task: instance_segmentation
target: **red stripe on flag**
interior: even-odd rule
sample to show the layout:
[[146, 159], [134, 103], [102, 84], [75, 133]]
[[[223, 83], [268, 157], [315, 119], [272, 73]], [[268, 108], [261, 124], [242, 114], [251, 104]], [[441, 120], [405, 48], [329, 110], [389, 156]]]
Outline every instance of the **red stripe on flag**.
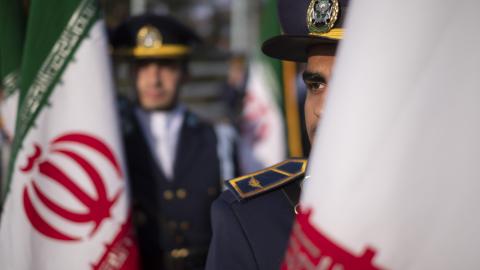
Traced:
[[36, 209], [35, 209], [31, 200], [26, 186], [23, 192], [23, 199], [25, 211], [33, 227], [41, 233], [49, 237], [56, 239], [68, 241], [72, 241], [81, 240], [78, 238], [74, 238], [60, 232], [47, 223], [38, 213]]
[[120, 178], [123, 177], [122, 171], [121, 170], [120, 165], [117, 161], [112, 151], [101, 141], [91, 136], [83, 134], [75, 133], [71, 133], [66, 135], [61, 136], [54, 140], [53, 143], [66, 142], [75, 142], [83, 144], [88, 146], [105, 156], [115, 168]]
[[358, 269], [367, 270], [380, 270], [381, 268], [373, 265], [372, 260], [375, 254], [374, 250], [367, 247], [362, 256], [356, 256], [343, 247], [332, 241], [321, 231], [310, 222], [310, 218], [312, 210], [305, 211], [301, 210], [297, 216], [296, 223], [294, 224], [292, 233], [284, 261], [280, 270], [299, 270], [316, 269], [335, 270], [339, 269], [346, 270]]

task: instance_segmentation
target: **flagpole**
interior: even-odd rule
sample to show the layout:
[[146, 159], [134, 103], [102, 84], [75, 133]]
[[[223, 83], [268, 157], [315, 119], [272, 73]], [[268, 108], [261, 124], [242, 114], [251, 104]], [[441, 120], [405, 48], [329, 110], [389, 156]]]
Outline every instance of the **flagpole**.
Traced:
[[284, 90], [284, 98], [285, 110], [287, 126], [287, 136], [289, 152], [289, 156], [294, 157], [303, 157], [303, 153], [301, 136], [300, 127], [298, 102], [296, 92], [296, 63], [287, 61], [282, 61], [282, 67]]

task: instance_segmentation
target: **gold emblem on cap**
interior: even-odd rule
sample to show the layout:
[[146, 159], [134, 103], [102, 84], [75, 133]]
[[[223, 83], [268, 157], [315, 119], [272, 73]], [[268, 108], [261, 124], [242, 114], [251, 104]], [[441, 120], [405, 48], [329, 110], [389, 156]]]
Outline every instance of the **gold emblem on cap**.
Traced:
[[340, 9], [338, 0], [311, 0], [311, 1], [307, 10], [307, 24], [310, 34], [315, 35], [320, 35], [328, 33], [333, 27], [338, 18], [339, 13]]
[[149, 48], [150, 49], [159, 48], [162, 46], [163, 42], [163, 38], [161, 34], [158, 30], [158, 29], [153, 26], [149, 25], [145, 25], [147, 26], [144, 26], [138, 31], [137, 36], [137, 47]]
[[185, 44], [172, 44], [164, 41], [164, 39], [160, 31], [155, 27], [151, 25], [145, 25], [137, 32], [136, 37], [136, 44], [131, 48], [127, 47], [119, 48], [115, 50], [115, 54], [121, 56], [133, 56], [137, 58], [171, 58], [182, 57], [187, 55], [191, 52], [191, 48]]

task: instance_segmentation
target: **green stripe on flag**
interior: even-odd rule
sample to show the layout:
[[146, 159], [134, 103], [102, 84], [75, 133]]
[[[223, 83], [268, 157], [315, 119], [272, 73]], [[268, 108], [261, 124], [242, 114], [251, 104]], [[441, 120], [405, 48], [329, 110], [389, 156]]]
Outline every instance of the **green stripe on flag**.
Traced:
[[18, 90], [18, 85], [19, 71], [22, 57], [25, 25], [25, 18], [20, 1], [4, 0], [0, 0], [0, 82], [4, 92], [4, 98], [9, 97], [14, 92]]
[[[281, 27], [278, 19], [277, 8], [277, 0], [267, 0], [264, 4], [262, 10], [261, 16], [260, 33], [260, 42], [262, 43], [266, 40], [273, 37], [281, 34]], [[278, 105], [283, 111], [283, 97], [282, 93], [283, 85], [282, 64], [281, 61], [267, 56], [260, 52], [258, 58], [264, 63], [268, 65], [271, 70], [273, 71], [273, 75], [279, 87], [280, 88], [272, 89]]]
[[[3, 102], [8, 102], [7, 100], [11, 95], [19, 90], [19, 76], [24, 44], [25, 24], [25, 15], [21, 5], [22, 1], [0, 0], [0, 88], [3, 88]], [[6, 189], [2, 186], [0, 190], [4, 192]], [[10, 119], [13, 123], [14, 119]]]
[[85, 36], [89, 33], [90, 29], [99, 17], [99, 9], [95, 0], [58, 1], [54, 0], [32, 0], [28, 20], [25, 48], [23, 57], [21, 73], [19, 110], [17, 119], [15, 136], [13, 144], [8, 176], [7, 191], [10, 184], [17, 155], [28, 132], [34, 125], [35, 121], [43, 107], [47, 104], [52, 91], [61, 78], [64, 71]]

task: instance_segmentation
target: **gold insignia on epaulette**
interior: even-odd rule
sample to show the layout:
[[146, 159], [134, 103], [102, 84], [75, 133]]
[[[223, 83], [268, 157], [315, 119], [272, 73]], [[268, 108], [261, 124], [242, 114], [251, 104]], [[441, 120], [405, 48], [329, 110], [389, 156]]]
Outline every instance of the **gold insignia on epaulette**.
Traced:
[[254, 178], [256, 177], [252, 177], [249, 181], [249, 185], [252, 187], [257, 188], [261, 188], [263, 187], [260, 182], [256, 179]]
[[[299, 177], [303, 176], [306, 170], [307, 160], [303, 159], [291, 159], [262, 170], [243, 176], [227, 181], [227, 185], [239, 200], [249, 198], [254, 196], [285, 185]], [[294, 164], [297, 166], [294, 171], [286, 167]]]

